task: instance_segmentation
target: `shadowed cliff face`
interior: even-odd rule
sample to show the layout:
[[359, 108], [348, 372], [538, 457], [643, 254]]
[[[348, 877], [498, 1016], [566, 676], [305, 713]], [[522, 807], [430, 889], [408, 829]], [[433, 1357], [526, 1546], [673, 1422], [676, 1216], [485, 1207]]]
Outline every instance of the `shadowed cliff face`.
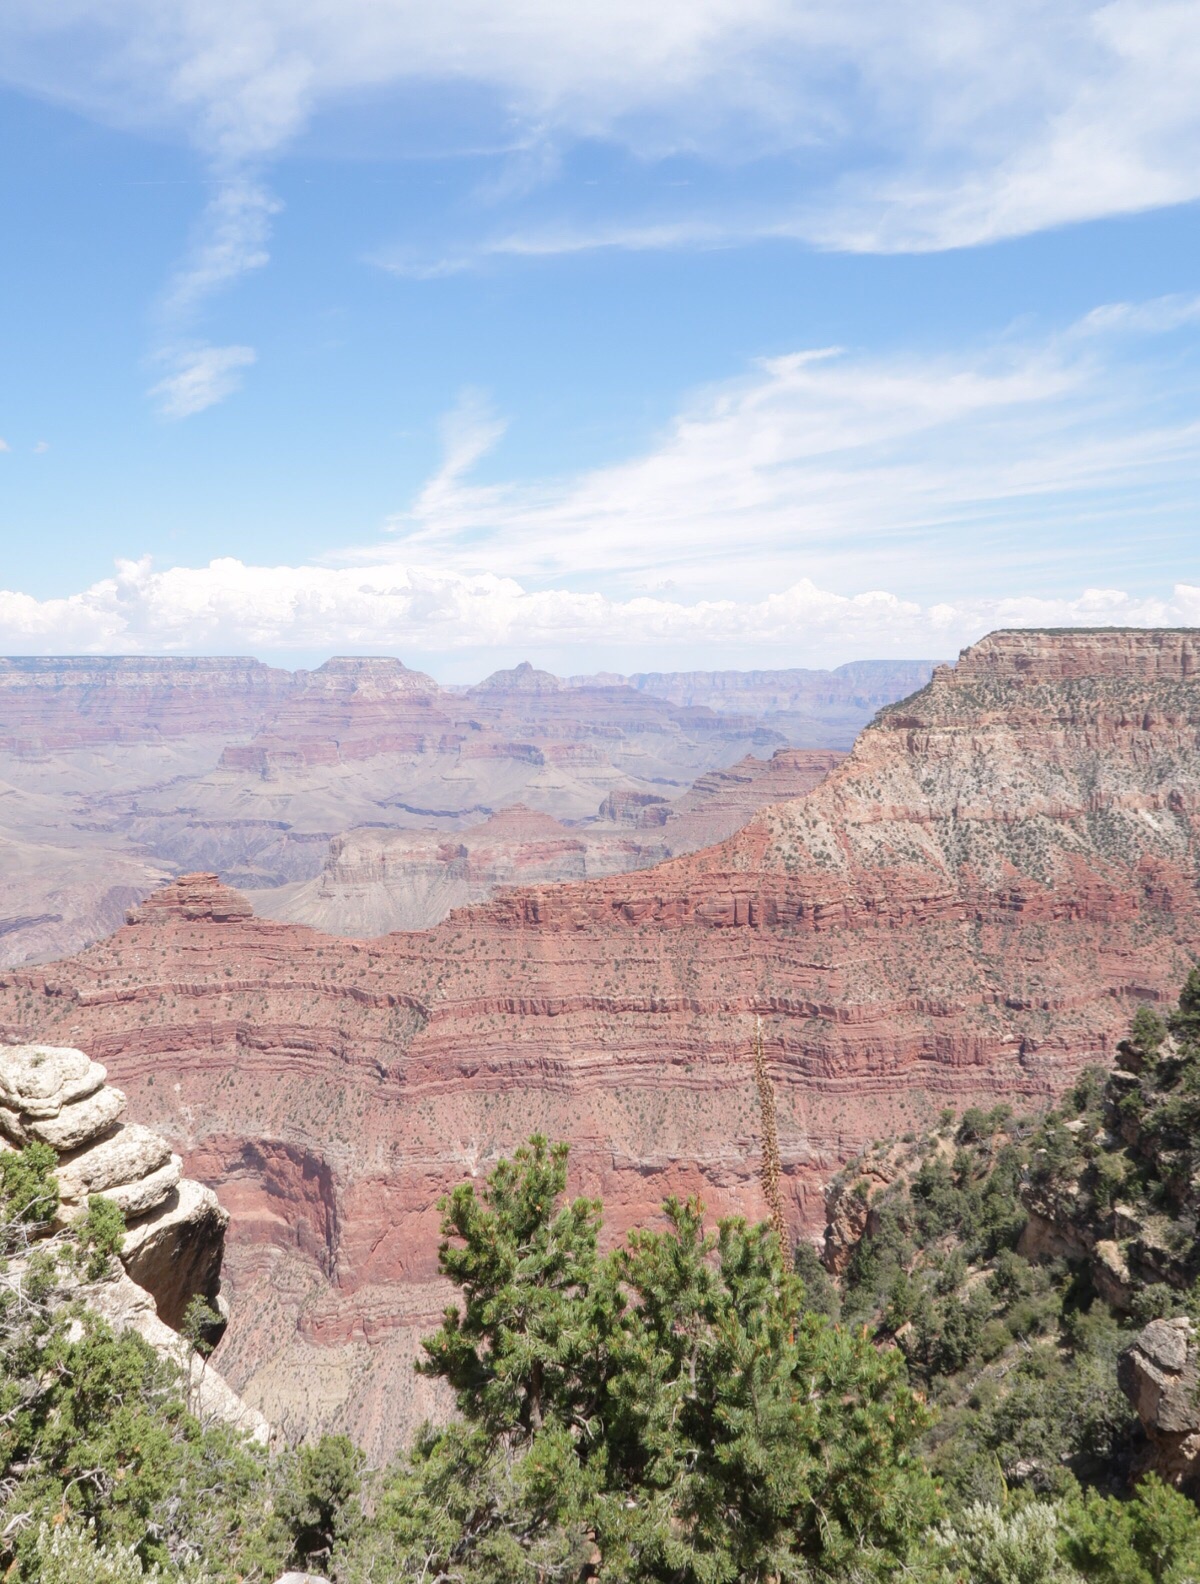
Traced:
[[434, 930], [355, 942], [254, 919], [210, 876], [171, 887], [114, 936], [65, 963], [3, 976], [0, 1024], [88, 1045], [198, 1171], [234, 1185], [229, 1268], [236, 1321], [222, 1349], [226, 1371], [275, 1417], [353, 1429], [381, 1453], [432, 1403], [407, 1366], [445, 1297], [436, 1277], [437, 1197], [536, 1129], [573, 1141], [573, 1187], [605, 1197], [615, 1230], [651, 1216], [666, 1193], [701, 1192], [711, 1209], [760, 1216], [758, 1120], [750, 1053], [754, 1019], [761, 1015], [776, 1089], [786, 1204], [796, 1227], [819, 1223], [823, 1180], [867, 1139], [918, 1124], [946, 1103], [1047, 1096], [1083, 1063], [1107, 1058], [1138, 1000], [1170, 996], [1200, 948], [1196, 823], [1200, 800], [1200, 641], [1194, 633], [994, 634], [865, 731], [850, 756], [807, 796], [768, 807], [728, 841], [646, 871], [577, 884], [518, 888], [452, 915]]

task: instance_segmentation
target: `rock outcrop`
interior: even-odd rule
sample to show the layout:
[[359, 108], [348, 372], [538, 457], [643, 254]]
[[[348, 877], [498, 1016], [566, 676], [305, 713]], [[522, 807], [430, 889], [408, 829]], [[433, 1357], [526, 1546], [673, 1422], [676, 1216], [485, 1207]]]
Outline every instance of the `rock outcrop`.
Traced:
[[1180, 1318], [1151, 1321], [1118, 1358], [1118, 1383], [1137, 1415], [1147, 1440], [1147, 1453], [1142, 1462], [1143, 1471], [1152, 1471], [1167, 1482], [1195, 1492], [1200, 1481], [1200, 1371], [1194, 1326], [1188, 1318]]
[[645, 871], [575, 884], [516, 887], [427, 931], [353, 942], [247, 916], [216, 882], [197, 878], [169, 888], [130, 925], [69, 961], [0, 975], [0, 1025], [86, 1041], [201, 1179], [220, 1186], [232, 1213], [229, 1266], [238, 1317], [221, 1346], [222, 1368], [277, 1420], [349, 1429], [380, 1455], [431, 1405], [409, 1364], [446, 1298], [436, 1276], [439, 1195], [536, 1129], [572, 1141], [573, 1187], [604, 1196], [615, 1230], [650, 1217], [666, 1193], [700, 1192], [712, 1210], [761, 1215], [758, 1108], [750, 1052], [758, 1017], [776, 1090], [785, 1206], [796, 1229], [821, 1224], [823, 1182], [869, 1139], [902, 1134], [950, 1102], [1035, 1106], [1089, 1062], [1110, 1062], [1136, 1004], [1173, 997], [1200, 948], [1200, 696], [1198, 636], [1186, 632], [1000, 633], [973, 647], [912, 698], [884, 710], [846, 758], [808, 795], [768, 806], [727, 841]]
[[155, 1351], [181, 1368], [187, 1385], [189, 1405], [203, 1421], [219, 1420], [265, 1446], [271, 1440], [271, 1427], [262, 1415], [235, 1392], [222, 1375], [192, 1348], [190, 1342], [162, 1319], [150, 1294], [123, 1269], [111, 1277], [81, 1286], [79, 1294], [87, 1305], [118, 1332], [131, 1331], [142, 1337]]
[[[179, 1332], [192, 1299], [204, 1298], [218, 1315], [226, 1312], [219, 1288], [227, 1218], [211, 1188], [181, 1177], [181, 1163], [165, 1139], [145, 1127], [119, 1121], [126, 1104], [124, 1094], [106, 1085], [106, 1069], [76, 1048], [31, 1043], [0, 1047], [0, 1149], [9, 1150], [37, 1142], [53, 1145], [59, 1156], [55, 1173], [61, 1197], [55, 1225], [60, 1229], [85, 1215], [92, 1194], [113, 1200], [127, 1216], [127, 1228], [117, 1269], [105, 1278], [81, 1284], [78, 1295], [117, 1331], [132, 1330], [185, 1372], [191, 1405], [203, 1418], [218, 1418], [265, 1444], [271, 1427], [194, 1350]], [[209, 1328], [209, 1340], [216, 1341], [223, 1326]]]
[[[918, 1148], [901, 1143], [880, 1141], [852, 1162], [827, 1185], [824, 1196], [825, 1227], [821, 1248], [822, 1263], [830, 1274], [836, 1277], [843, 1275], [864, 1237], [877, 1235], [880, 1226], [878, 1212], [871, 1204], [878, 1191], [913, 1174], [925, 1157]], [[949, 1153], [944, 1141], [940, 1149]]]
[[69, 1225], [85, 1215], [92, 1195], [111, 1199], [124, 1213], [128, 1228], [120, 1257], [126, 1271], [164, 1326], [178, 1330], [189, 1302], [199, 1296], [215, 1308], [220, 1302], [220, 1276], [227, 1219], [212, 1189], [182, 1178], [182, 1162], [164, 1137], [139, 1124], [120, 1121], [126, 1105], [124, 1094], [106, 1084], [106, 1069], [76, 1048], [38, 1044], [0, 1047], [0, 1143], [18, 1148], [35, 1141], [50, 1145], [58, 1152], [59, 1226]]

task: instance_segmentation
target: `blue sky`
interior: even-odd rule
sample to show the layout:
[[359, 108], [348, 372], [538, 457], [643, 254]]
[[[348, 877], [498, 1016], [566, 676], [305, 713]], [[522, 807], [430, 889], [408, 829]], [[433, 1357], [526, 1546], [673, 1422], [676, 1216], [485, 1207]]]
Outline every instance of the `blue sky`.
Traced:
[[1200, 621], [1200, 210], [1200, 10], [1194, 4], [860, 0], [850, 7], [761, 0], [615, 0], [585, 8], [560, 0], [170, 0], [10, 0], [0, 16], [0, 176], [6, 236], [0, 255], [0, 651], [21, 652], [249, 652], [295, 664], [342, 652], [389, 652], [458, 680], [527, 656], [561, 671], [835, 663], [866, 654], [944, 656], [997, 624]]

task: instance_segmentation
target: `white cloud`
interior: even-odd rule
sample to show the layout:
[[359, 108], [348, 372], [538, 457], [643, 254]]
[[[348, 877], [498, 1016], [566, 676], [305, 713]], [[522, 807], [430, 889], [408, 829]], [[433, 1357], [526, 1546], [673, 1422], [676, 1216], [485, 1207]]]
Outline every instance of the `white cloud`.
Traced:
[[50, 449], [49, 443], [43, 439], [37, 441], [33, 448], [34, 454], [39, 455], [47, 453]]
[[[1145, 350], [1136, 369], [1123, 355], [1130, 339], [1181, 324], [1194, 311], [1181, 299], [1108, 306], [1061, 334], [938, 356], [864, 356], [830, 348], [764, 360], [746, 376], [700, 393], [644, 455], [564, 478], [476, 485], [466, 470], [498, 431], [480, 427], [391, 526], [411, 559], [457, 569], [647, 591], [669, 578], [693, 598], [729, 591], [741, 596], [803, 575], [862, 586], [883, 579], [904, 587], [931, 574], [969, 586], [987, 564], [1023, 556], [1035, 580], [1057, 547], [1062, 577], [1079, 577], [1078, 553], [1094, 568], [1105, 538], [1147, 540], [1157, 523], [1186, 536], [1195, 522], [1200, 441], [1196, 368], [1178, 344], [1161, 369]], [[1090, 526], [1098, 543], [1075, 549]]]
[[453, 511], [458, 500], [464, 476], [501, 438], [507, 426], [506, 421], [494, 413], [484, 393], [469, 389], [461, 393], [456, 408], [446, 416], [441, 425], [443, 460], [441, 467], [423, 488], [413, 511], [414, 521], [427, 521], [447, 510]]
[[151, 392], [165, 418], [178, 419], [194, 415], [219, 402], [240, 386], [240, 371], [256, 362], [256, 354], [251, 347], [234, 345], [225, 347], [205, 346], [164, 353], [162, 358], [173, 366], [173, 371], [152, 387]]
[[600, 646], [626, 663], [640, 652], [677, 653], [684, 662], [721, 664], [724, 652], [771, 648], [781, 663], [824, 662], [872, 654], [947, 655], [996, 626], [1193, 625], [1200, 623], [1200, 587], [1179, 584], [1164, 597], [1138, 597], [1117, 589], [1092, 589], [1064, 598], [999, 597], [927, 606], [878, 590], [845, 597], [803, 581], [756, 601], [721, 599], [686, 604], [661, 598], [614, 599], [562, 589], [527, 590], [514, 580], [487, 574], [472, 577], [396, 563], [342, 569], [308, 566], [251, 566], [226, 558], [205, 567], [156, 570], [147, 562], [120, 563], [114, 576], [66, 598], [41, 600], [16, 592], [0, 592], [0, 648], [9, 653], [78, 651], [100, 653], [339, 651], [445, 654], [477, 648], [518, 652]]
[[259, 182], [238, 168], [216, 172], [216, 191], [198, 221], [191, 250], [168, 285], [157, 308], [161, 342], [155, 361], [174, 365], [176, 371], [157, 383], [149, 392], [164, 415], [176, 419], [191, 416], [225, 399], [241, 387], [240, 371], [257, 360], [254, 350], [246, 346], [179, 348], [178, 342], [188, 333], [206, 299], [241, 276], [267, 264], [270, 220], [283, 207]]
[[[271, 218], [280, 206], [264, 184], [268, 163], [340, 105], [421, 91], [422, 120], [444, 113], [447, 147], [455, 148], [454, 96], [467, 92], [489, 107], [472, 118], [511, 151], [505, 168], [474, 191], [488, 213], [554, 178], [573, 141], [607, 138], [645, 159], [684, 152], [723, 169], [764, 156], [786, 156], [785, 171], [743, 200], [681, 199], [648, 212], [619, 192], [608, 215], [519, 226], [495, 221], [472, 238], [379, 248], [376, 260], [395, 272], [423, 279], [460, 272], [486, 261], [614, 250], [709, 248], [782, 237], [850, 251], [916, 251], [974, 245], [1097, 216], [1123, 214], [1200, 198], [1200, 8], [1191, 0], [1014, 0], [996, 6], [962, 0], [690, 0], [610, 0], [587, 6], [568, 0], [262, 0], [10, 0], [0, 11], [0, 80], [126, 127], [166, 129], [190, 141], [204, 161], [216, 192], [199, 219], [192, 244], [159, 301], [157, 357], [200, 334], [194, 320], [213, 293], [266, 262]], [[209, 349], [207, 367], [180, 367], [151, 393], [174, 416], [187, 416], [228, 396], [239, 383]]]
[[[1097, 216], [1128, 213], [1200, 197], [1200, 9], [1190, 0], [1013, 0], [990, 7], [971, 0], [694, 0], [610, 0], [586, 7], [568, 0], [385, 0], [183, 0], [166, 7], [153, 0], [9, 0], [0, 19], [6, 80], [117, 121], [178, 127], [221, 171], [245, 170], [279, 152], [321, 110], [373, 93], [401, 94], [415, 83], [471, 88], [491, 97], [493, 125], [555, 150], [579, 138], [613, 138], [646, 157], [685, 150], [728, 163], [767, 153], [820, 154], [821, 167], [836, 173], [795, 203], [796, 186], [757, 216], [684, 216], [659, 232], [673, 246], [686, 234], [797, 235], [832, 247], [890, 251], [964, 246]], [[626, 214], [600, 230], [610, 245], [649, 245], [655, 229]], [[558, 245], [578, 247], [584, 234], [561, 230]]]
[[188, 321], [206, 297], [244, 274], [268, 263], [267, 245], [270, 219], [282, 206], [262, 186], [243, 173], [234, 173], [223, 180], [200, 220], [194, 250], [168, 286], [159, 312], [172, 331]]
[[0, 454], [10, 452], [11, 448], [7, 442], [7, 441], [0, 437]]
[[[649, 450], [620, 463], [560, 478], [473, 484], [469, 471], [501, 440], [504, 426], [479, 392], [466, 392], [443, 426], [444, 459], [386, 543], [342, 555], [325, 565], [248, 566], [235, 559], [158, 570], [147, 561], [121, 562], [115, 576], [56, 600], [0, 593], [0, 650], [242, 652], [366, 650], [438, 656], [480, 651], [605, 654], [605, 663], [629, 670], [652, 652], [657, 663], [812, 663], [876, 654], [944, 655], [996, 625], [1200, 624], [1200, 423], [1190, 301], [1108, 304], [1053, 337], [1005, 341], [953, 356], [865, 356], [827, 347], [775, 358], [698, 395]], [[173, 411], [199, 411], [253, 356], [247, 347], [191, 349], [160, 392]], [[1170, 330], [1169, 357], [1155, 362], [1151, 337]]]
[[1175, 294], [1141, 303], [1121, 302], [1103, 305], [1086, 314], [1075, 329], [1080, 335], [1128, 333], [1133, 334], [1162, 334], [1200, 323], [1200, 297]]
[[648, 252], [722, 248], [753, 240], [778, 239], [783, 233], [778, 223], [720, 223], [709, 220], [683, 220], [640, 225], [610, 224], [588, 227], [562, 225], [501, 234], [444, 252], [424, 252], [408, 244], [377, 249], [366, 261], [396, 276], [417, 279], [433, 279], [470, 271], [494, 259], [537, 259], [605, 251]]

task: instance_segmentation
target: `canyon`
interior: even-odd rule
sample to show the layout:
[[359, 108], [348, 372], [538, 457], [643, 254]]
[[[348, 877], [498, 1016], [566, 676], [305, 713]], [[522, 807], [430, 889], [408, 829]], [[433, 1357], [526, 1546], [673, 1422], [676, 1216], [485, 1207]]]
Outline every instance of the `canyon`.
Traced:
[[[258, 912], [346, 932], [430, 925], [456, 902], [483, 899], [499, 884], [516, 879], [565, 879], [644, 866], [732, 831], [725, 792], [724, 823], [694, 819], [690, 803], [658, 841], [632, 831], [631, 807], [688, 798], [697, 779], [747, 761], [752, 782], [780, 749], [844, 750], [879, 707], [923, 685], [931, 668], [925, 662], [865, 662], [830, 671], [726, 672], [671, 677], [555, 677], [526, 663], [469, 687], [447, 687], [389, 657], [335, 659], [313, 670], [290, 672], [248, 658], [0, 658], [0, 965], [46, 960], [75, 951], [119, 927], [127, 910], [165, 881], [188, 870], [209, 870], [253, 894]], [[458, 834], [519, 806], [569, 827], [544, 841], [517, 817], [485, 834], [481, 858], [418, 840], [419, 833]], [[736, 820], [780, 793], [765, 784], [744, 790]]]
[[276, 919], [304, 923], [342, 936], [367, 936], [432, 927], [458, 906], [489, 899], [503, 885], [594, 878], [644, 868], [721, 840], [741, 827], [764, 805], [810, 792], [844, 756], [829, 750], [779, 749], [766, 761], [749, 756], [729, 768], [705, 772], [683, 796], [671, 800], [654, 793], [620, 790], [607, 795], [594, 818], [567, 823], [518, 802], [461, 831], [421, 830], [399, 832], [364, 826], [332, 839], [322, 873], [313, 880], [264, 892], [248, 891], [257, 913]]
[[1137, 1003], [1170, 998], [1199, 953], [1200, 635], [1188, 632], [1105, 630], [993, 633], [879, 717], [812, 790], [767, 805], [727, 839], [645, 869], [576, 882], [509, 887], [428, 929], [354, 940], [255, 915], [251, 902], [210, 873], [188, 873], [151, 895], [112, 936], [63, 961], [0, 973], [0, 1037], [80, 1044], [111, 1070], [147, 1122], [171, 1139], [192, 1176], [217, 1188], [232, 1218], [225, 1270], [234, 1316], [217, 1361], [234, 1386], [285, 1431], [342, 1428], [383, 1458], [440, 1402], [411, 1366], [449, 1294], [437, 1276], [438, 1197], [537, 1130], [572, 1143], [572, 1189], [602, 1196], [613, 1232], [652, 1218], [665, 1195], [700, 1193], [712, 1213], [761, 1215], [760, 1124], [751, 1053], [758, 1020], [775, 1088], [786, 1216], [797, 1233], [820, 1226], [824, 1183], [865, 1141], [914, 1129], [947, 1104], [1044, 1101], [1086, 1063], [1107, 1062]]

